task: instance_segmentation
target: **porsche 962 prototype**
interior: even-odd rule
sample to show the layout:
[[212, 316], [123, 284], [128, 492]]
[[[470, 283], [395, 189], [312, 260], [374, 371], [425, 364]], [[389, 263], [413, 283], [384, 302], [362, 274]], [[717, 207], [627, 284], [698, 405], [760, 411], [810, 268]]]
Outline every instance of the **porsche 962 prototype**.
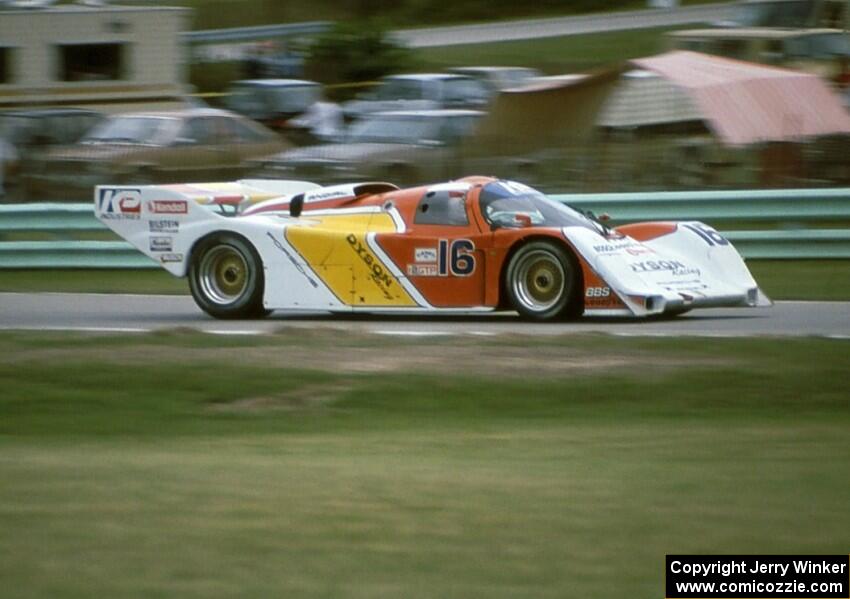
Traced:
[[95, 213], [100, 220], [172, 274], [188, 278], [190, 290], [199, 307], [216, 318], [257, 318], [277, 309], [341, 312], [464, 313], [512, 309], [527, 318], [541, 321], [582, 315], [638, 317], [681, 313], [695, 308], [769, 305], [734, 246], [711, 227], [701, 222], [646, 222], [612, 228], [521, 183], [482, 177], [469, 178], [402, 190], [389, 183], [362, 183], [324, 187], [301, 181], [245, 180], [231, 183], [149, 186], [98, 186], [95, 192]]

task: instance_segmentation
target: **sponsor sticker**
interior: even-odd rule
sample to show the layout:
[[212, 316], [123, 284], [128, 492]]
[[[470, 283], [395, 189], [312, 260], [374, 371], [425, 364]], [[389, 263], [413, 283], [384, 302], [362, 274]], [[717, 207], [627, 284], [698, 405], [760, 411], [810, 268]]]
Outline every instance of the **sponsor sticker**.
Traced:
[[280, 250], [288, 259], [295, 268], [310, 284], [314, 288], [318, 288], [319, 286], [317, 282], [309, 275], [305, 269], [275, 236], [272, 232], [267, 231], [267, 235], [278, 250]]
[[100, 217], [104, 219], [123, 220], [136, 220], [140, 219], [141, 211], [141, 190], [137, 189], [111, 189], [107, 188], [99, 191], [97, 206]]
[[175, 220], [149, 220], [149, 231], [152, 233], [179, 233], [179, 221]]
[[155, 252], [173, 252], [173, 239], [170, 237], [150, 237], [150, 251]]
[[330, 190], [321, 190], [316, 192], [304, 194], [304, 202], [308, 203], [325, 201], [347, 197], [353, 195], [351, 189], [334, 189]]
[[407, 272], [408, 276], [429, 277], [435, 277], [440, 276], [439, 267], [435, 264], [411, 264], [407, 266]]
[[370, 273], [370, 278], [387, 299], [393, 299], [392, 292], [393, 279], [382, 264], [355, 235], [350, 234], [345, 238], [351, 248], [367, 268]]
[[186, 214], [188, 210], [187, 203], [185, 200], [152, 200], [147, 203], [149, 213], [157, 214]]
[[611, 292], [609, 287], [587, 287], [585, 296], [589, 298], [610, 297]]
[[414, 259], [416, 263], [436, 263], [438, 257], [437, 248], [415, 248]]
[[650, 260], [646, 261], [635, 262], [630, 265], [633, 272], [639, 273], [660, 272], [665, 271], [675, 273], [681, 272], [687, 274], [693, 274], [694, 269], [677, 260]]
[[629, 238], [621, 241], [612, 241], [607, 243], [595, 245], [593, 247], [593, 251], [600, 255], [613, 254], [619, 253], [624, 250], [630, 253], [645, 253], [653, 251]]

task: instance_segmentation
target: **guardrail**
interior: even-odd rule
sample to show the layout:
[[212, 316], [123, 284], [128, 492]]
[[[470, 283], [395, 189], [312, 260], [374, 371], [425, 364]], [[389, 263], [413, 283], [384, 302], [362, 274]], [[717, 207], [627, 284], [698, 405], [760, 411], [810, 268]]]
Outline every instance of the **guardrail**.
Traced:
[[731, 222], [774, 222], [788, 225], [807, 222], [850, 219], [850, 188], [814, 189], [684, 192], [676, 192], [596, 194], [572, 194], [550, 195], [554, 199], [584, 209], [590, 209], [598, 214], [607, 213], [611, 215], [613, 225], [642, 220], [700, 220], [716, 226]]
[[232, 43], [284, 38], [296, 36], [321, 34], [329, 29], [333, 23], [329, 21], [314, 21], [308, 22], [222, 29], [189, 31], [181, 33], [181, 38], [185, 41], [191, 43], [223, 43], [228, 42]]
[[[777, 190], [702, 192], [670, 192], [615, 194], [559, 194], [550, 197], [584, 210], [612, 214], [611, 224], [648, 220], [701, 220], [720, 228], [746, 259], [850, 259], [850, 189], [818, 189], [814, 190]], [[0, 205], [0, 269], [95, 268], [133, 269], [159, 267], [156, 262], [140, 253], [128, 243], [117, 239], [95, 218], [91, 204], [38, 203], [34, 204]], [[724, 230], [723, 224], [762, 225], [762, 230]], [[79, 240], [73, 238], [92, 234], [111, 236], [109, 240]], [[764, 229], [771, 222], [776, 228]], [[815, 228], [814, 224], [834, 228]], [[31, 239], [40, 236], [50, 239]]]

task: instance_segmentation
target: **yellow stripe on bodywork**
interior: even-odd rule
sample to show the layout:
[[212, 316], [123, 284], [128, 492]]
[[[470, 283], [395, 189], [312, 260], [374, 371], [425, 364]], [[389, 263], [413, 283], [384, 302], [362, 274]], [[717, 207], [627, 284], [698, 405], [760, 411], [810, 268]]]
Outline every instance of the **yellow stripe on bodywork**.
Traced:
[[369, 247], [366, 238], [368, 233], [396, 232], [396, 225], [388, 213], [366, 213], [312, 217], [308, 214], [303, 217], [303, 222], [287, 228], [285, 232], [287, 240], [299, 253], [311, 268], [343, 303], [354, 306], [385, 306], [404, 307], [417, 305], [385, 263], [379, 259]]

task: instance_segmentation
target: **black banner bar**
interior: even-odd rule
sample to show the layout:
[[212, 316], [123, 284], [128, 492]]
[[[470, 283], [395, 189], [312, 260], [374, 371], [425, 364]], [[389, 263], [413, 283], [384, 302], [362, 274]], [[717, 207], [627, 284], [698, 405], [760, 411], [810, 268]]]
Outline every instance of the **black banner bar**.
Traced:
[[715, 598], [738, 599], [850, 599], [850, 555], [666, 555], [666, 599], [692, 599]]

